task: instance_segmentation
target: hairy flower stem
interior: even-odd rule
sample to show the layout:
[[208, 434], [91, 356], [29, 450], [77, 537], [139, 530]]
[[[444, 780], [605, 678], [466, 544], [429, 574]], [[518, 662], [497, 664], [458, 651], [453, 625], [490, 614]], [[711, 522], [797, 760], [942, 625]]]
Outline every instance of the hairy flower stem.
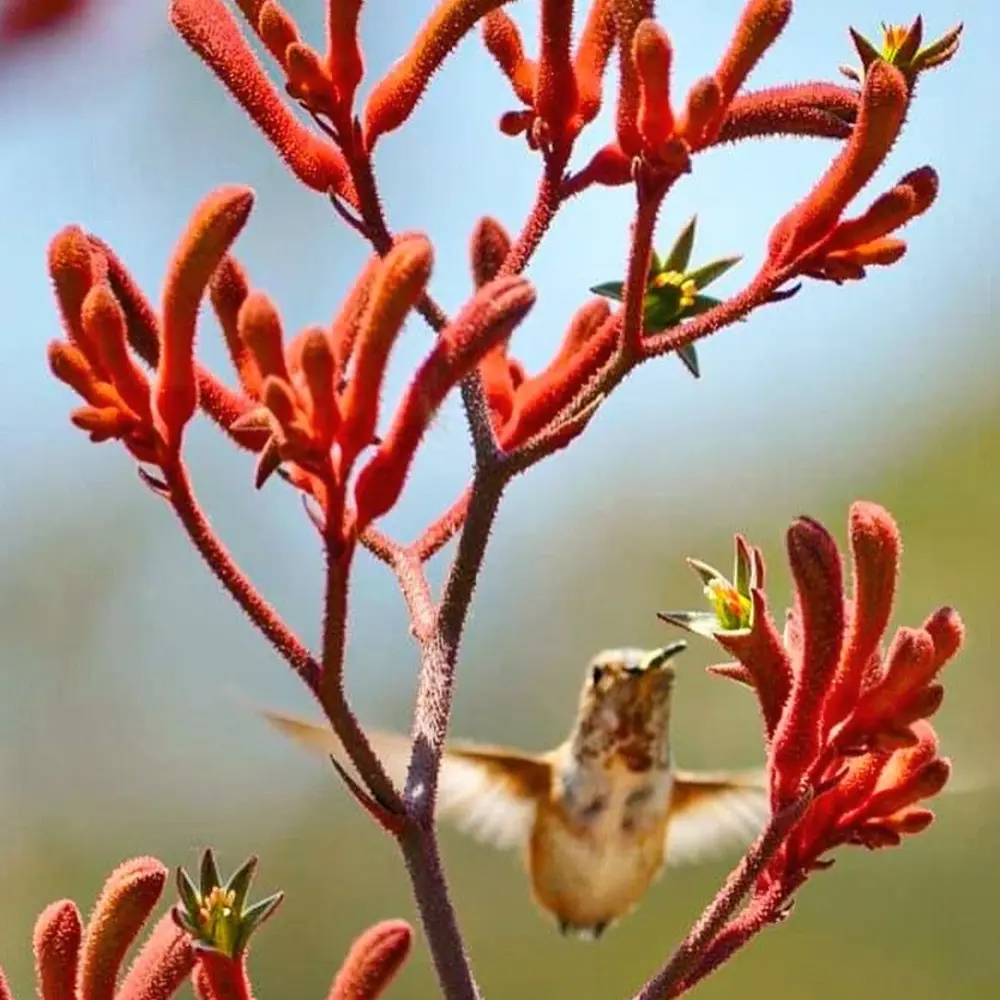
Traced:
[[[379, 802], [391, 812], [402, 813], [402, 803], [378, 756], [374, 753], [361, 725], [349, 703], [344, 687], [344, 662], [347, 626], [349, 573], [355, 546], [353, 539], [345, 545], [329, 530], [326, 534], [326, 572], [323, 629], [322, 673], [316, 693], [327, 717], [362, 779]], [[338, 523], [333, 531], [340, 532]]]
[[668, 1000], [685, 992], [687, 980], [698, 967], [701, 960], [717, 936], [737, 910], [759, 876], [785, 840], [786, 835], [800, 818], [813, 798], [810, 790], [785, 810], [775, 815], [747, 853], [727, 879], [721, 890], [662, 968], [632, 1000]]
[[197, 502], [185, 467], [177, 457], [162, 468], [166, 490], [163, 494], [170, 504], [195, 547], [215, 577], [240, 607], [251, 622], [313, 691], [319, 690], [320, 666], [309, 651], [243, 573], [214, 531]]
[[636, 214], [632, 227], [632, 235], [624, 294], [624, 314], [620, 336], [619, 349], [625, 365], [642, 356], [643, 310], [656, 222], [667, 188], [644, 196], [640, 187]]

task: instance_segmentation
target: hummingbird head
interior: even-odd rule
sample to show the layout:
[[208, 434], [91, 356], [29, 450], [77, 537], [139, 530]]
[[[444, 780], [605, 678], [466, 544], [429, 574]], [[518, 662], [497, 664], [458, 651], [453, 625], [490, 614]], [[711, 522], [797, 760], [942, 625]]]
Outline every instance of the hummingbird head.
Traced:
[[657, 763], [666, 764], [669, 754], [668, 731], [672, 691], [675, 673], [671, 660], [687, 646], [682, 639], [659, 649], [645, 650], [634, 648], [607, 649], [599, 653], [590, 661], [582, 689], [574, 743], [582, 756], [619, 757], [631, 771], [645, 770]]

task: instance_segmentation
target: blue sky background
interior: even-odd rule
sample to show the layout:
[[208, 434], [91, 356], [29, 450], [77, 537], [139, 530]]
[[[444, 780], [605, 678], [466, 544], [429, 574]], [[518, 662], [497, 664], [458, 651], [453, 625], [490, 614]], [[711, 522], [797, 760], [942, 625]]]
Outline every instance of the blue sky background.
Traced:
[[[329, 319], [367, 254], [320, 196], [299, 187], [261, 136], [166, 24], [165, 3], [104, 3], [100, 28], [0, 66], [0, 516], [0, 582], [7, 618], [0, 687], [0, 787], [11, 808], [0, 809], [0, 832], [9, 851], [41, 821], [86, 839], [94, 824], [90, 804], [141, 823], [139, 799], [153, 772], [174, 817], [219, 801], [214, 773], [192, 780], [206, 755], [226, 777], [229, 809], [276, 775], [282, 792], [317, 778], [227, 701], [234, 689], [258, 702], [305, 706], [301, 692], [215, 589], [160, 505], [139, 489], [130, 463], [116, 446], [93, 447], [67, 421], [75, 399], [47, 373], [44, 346], [60, 332], [44, 266], [47, 242], [61, 226], [76, 221], [111, 242], [155, 301], [174, 242], [197, 202], [221, 183], [247, 183], [258, 192], [255, 210], [235, 249], [256, 283], [277, 299], [289, 332]], [[661, 505], [672, 553], [695, 525], [709, 525], [724, 540], [764, 506], [775, 545], [782, 526], [830, 487], [850, 493], [849, 475], [898, 460], [949, 417], [995, 398], [1000, 356], [993, 338], [1000, 171], [1000, 6], [988, 0], [924, 4], [927, 35], [933, 38], [960, 19], [967, 25], [959, 58], [923, 81], [904, 136], [858, 208], [914, 167], [930, 161], [942, 176], [939, 202], [905, 232], [911, 250], [901, 263], [844, 288], [808, 283], [799, 296], [699, 346], [703, 376], [697, 383], [671, 358], [637, 372], [603, 409], [582, 443], [513, 486], [504, 509], [472, 633], [486, 678], [510, 665], [492, 661], [483, 639], [492, 627], [514, 633], [519, 661], [559, 648], [559, 674], [570, 691], [594, 635], [573, 637], [566, 601], [513, 601], [519, 587], [530, 592], [536, 567], [520, 562], [528, 538], [540, 563], [570, 560], [576, 547], [611, 545], [632, 504]], [[378, 145], [376, 166], [393, 228], [427, 230], [437, 247], [433, 293], [452, 312], [470, 292], [466, 243], [478, 217], [491, 213], [516, 232], [533, 198], [539, 164], [520, 142], [499, 135], [495, 122], [517, 102], [474, 36], [449, 61], [406, 128]], [[702, 155], [667, 203], [656, 244], [664, 249], [693, 212], [700, 218], [695, 261], [736, 252], [747, 258], [717, 289], [734, 291], [759, 263], [770, 225], [808, 190], [837, 149], [832, 143], [788, 141], [747, 144]], [[314, 534], [289, 490], [251, 491], [252, 463], [200, 426], [190, 439], [190, 464], [204, 505], [245, 566], [310, 641], [317, 637], [319, 562]], [[590, 285], [622, 276], [632, 195], [620, 189], [594, 191], [568, 205], [529, 270], [540, 300], [512, 347], [533, 372], [545, 364]], [[836, 77], [837, 64], [854, 61], [846, 25], [877, 37], [879, 19], [908, 22], [918, 9], [898, 0], [799, 0], [791, 25], [750, 81], [752, 86]], [[359, 567], [351, 681], [364, 711], [403, 720], [415, 665], [394, 587], [379, 567]], [[407, 539], [451, 501], [469, 477], [465, 423], [453, 400], [430, 435], [401, 507], [385, 527]], [[728, 39], [741, 2], [660, 4], [675, 46], [676, 94], [712, 68]], [[398, 56], [431, 6], [424, 1], [369, 0], [363, 20], [370, 83]], [[77, 647], [59, 638], [83, 612], [87, 583], [72, 576], [82, 565], [103, 567], [112, 598]], [[388, 394], [394, 398], [431, 340], [425, 327], [413, 321], [395, 353]], [[207, 315], [199, 336], [199, 356], [228, 377], [219, 334]], [[306, 37], [322, 44], [322, 2], [289, 2]], [[585, 516], [608, 535], [559, 541], [547, 530]], [[656, 641], [648, 607], [618, 626], [636, 630], [606, 643]], [[610, 136], [611, 96], [578, 153], [578, 163]], [[583, 579], [574, 598], [600, 612], [607, 582]], [[534, 41], [530, 3], [509, 7]], [[24, 575], [25, 552], [50, 553]], [[466, 720], [490, 715], [460, 701]], [[729, 559], [726, 540], [712, 558]]]

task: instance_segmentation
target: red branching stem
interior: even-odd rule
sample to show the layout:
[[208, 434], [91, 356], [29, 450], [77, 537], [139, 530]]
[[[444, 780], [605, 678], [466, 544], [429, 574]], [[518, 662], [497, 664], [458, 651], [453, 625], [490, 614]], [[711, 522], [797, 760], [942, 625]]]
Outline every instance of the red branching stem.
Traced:
[[371, 746], [347, 699], [344, 687], [344, 660], [347, 626], [349, 577], [355, 542], [342, 545], [334, 535], [341, 529], [338, 523], [328, 530], [326, 540], [326, 571], [323, 632], [322, 671], [317, 691], [319, 699], [325, 713], [360, 775], [381, 805], [393, 812], [402, 813], [402, 803], [396, 790]]
[[628, 359], [640, 357], [642, 352], [643, 322], [643, 308], [656, 222], [666, 191], [645, 198], [640, 195], [638, 207], [632, 226], [632, 237], [629, 255], [624, 300], [624, 316], [620, 340], [620, 350]]
[[185, 467], [178, 459], [163, 469], [167, 490], [166, 497], [195, 547], [214, 575], [252, 623], [305, 682], [312, 692], [319, 691], [320, 666], [310, 652], [288, 627], [275, 610], [262, 596], [238, 566], [213, 529], [197, 502]]
[[666, 1000], [679, 994], [686, 980], [697, 968], [701, 959], [718, 934], [737, 911], [743, 900], [812, 800], [811, 790], [788, 807], [775, 815], [744, 857], [729, 875], [721, 890], [659, 972], [635, 995], [634, 1000]]

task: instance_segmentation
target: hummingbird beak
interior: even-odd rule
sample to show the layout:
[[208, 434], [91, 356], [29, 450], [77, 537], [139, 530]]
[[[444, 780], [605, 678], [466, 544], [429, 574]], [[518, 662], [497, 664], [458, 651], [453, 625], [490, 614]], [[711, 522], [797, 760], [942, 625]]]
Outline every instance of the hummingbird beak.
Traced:
[[651, 651], [644, 659], [641, 666], [641, 670], [659, 670], [687, 648], [687, 642], [683, 640], [677, 640], [659, 649]]

